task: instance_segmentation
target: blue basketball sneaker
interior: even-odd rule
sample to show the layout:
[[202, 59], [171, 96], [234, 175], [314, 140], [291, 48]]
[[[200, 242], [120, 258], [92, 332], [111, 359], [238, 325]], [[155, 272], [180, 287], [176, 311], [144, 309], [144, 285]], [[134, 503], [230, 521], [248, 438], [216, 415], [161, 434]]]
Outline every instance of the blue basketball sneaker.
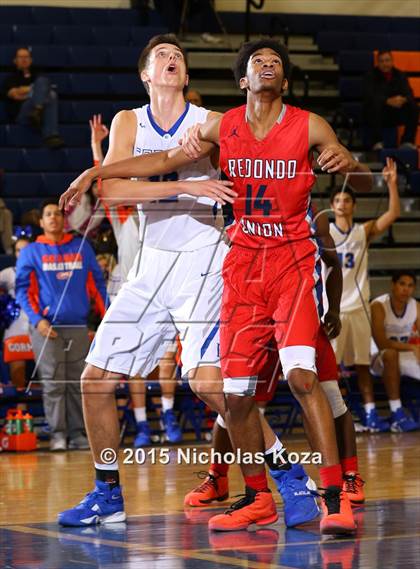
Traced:
[[141, 421], [136, 423], [136, 429], [137, 433], [134, 442], [134, 448], [138, 448], [151, 445], [151, 434], [150, 427], [147, 421]]
[[75, 507], [60, 513], [58, 516], [58, 523], [64, 526], [86, 526], [98, 524], [121, 522], [126, 521], [126, 515], [124, 511], [124, 503], [121, 486], [111, 488], [108, 483], [96, 480], [96, 485], [94, 490], [86, 495], [84, 499]]
[[169, 442], [173, 443], [177, 443], [181, 442], [182, 438], [182, 432], [179, 425], [177, 421], [173, 409], [169, 409], [161, 414], [161, 418], [162, 426], [166, 433]]
[[372, 433], [381, 432], [386, 432], [390, 430], [390, 426], [388, 422], [379, 416], [376, 409], [372, 409], [369, 413], [366, 414], [366, 427], [368, 431]]
[[284, 506], [284, 518], [286, 527], [293, 527], [310, 521], [314, 519], [320, 514], [320, 510], [313, 492], [317, 489], [314, 481], [308, 477], [303, 468], [300, 464], [295, 464], [288, 470], [270, 470], [270, 475], [274, 480], [278, 490], [282, 497]]
[[402, 407], [391, 413], [391, 432], [406, 432], [413, 431], [419, 429], [419, 424], [415, 421], [406, 413]]

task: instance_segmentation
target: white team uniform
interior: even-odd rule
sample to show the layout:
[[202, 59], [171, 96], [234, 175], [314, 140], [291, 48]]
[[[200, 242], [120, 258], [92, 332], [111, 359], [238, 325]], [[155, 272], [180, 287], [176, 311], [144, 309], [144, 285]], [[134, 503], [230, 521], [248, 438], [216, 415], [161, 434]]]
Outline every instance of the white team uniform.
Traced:
[[[222, 234], [215, 226], [214, 202], [207, 198], [197, 198], [183, 194], [177, 197], [139, 205], [140, 235], [140, 249], [126, 282], [108, 310], [98, 330], [86, 361], [100, 368], [132, 376], [139, 374], [145, 376], [151, 372], [179, 332], [182, 345], [183, 374], [199, 366], [210, 365], [219, 367], [219, 321], [222, 287], [221, 268], [228, 248], [222, 240]], [[167, 133], [154, 122], [148, 105], [133, 110], [137, 120], [137, 132], [133, 152], [135, 156], [175, 148], [184, 132], [194, 124], [204, 122], [209, 111], [187, 103], [185, 112]], [[212, 166], [208, 157], [167, 175], [162, 180], [201, 180], [218, 177], [218, 173]]]
[[337, 252], [342, 264], [343, 282], [343, 291], [340, 308], [340, 315], [342, 326], [340, 334], [336, 339], [331, 341], [336, 355], [337, 363], [343, 362], [345, 366], [358, 365], [370, 365], [370, 350], [371, 332], [369, 302], [368, 257], [368, 246], [364, 226], [355, 222], [349, 232], [343, 232], [332, 222], [330, 228], [330, 234], [334, 240]]
[[[413, 331], [417, 318], [417, 301], [413, 298], [410, 299], [403, 314], [399, 317], [394, 311], [391, 302], [391, 298], [389, 294], [384, 294], [373, 300], [372, 304], [377, 302], [382, 304], [385, 314], [384, 324], [386, 337], [393, 340], [401, 342], [408, 342], [409, 338], [413, 335]], [[399, 365], [401, 374], [420, 380], [420, 366], [414, 353], [407, 351], [401, 351], [399, 354]], [[384, 367], [382, 357], [383, 351], [380, 352], [376, 344], [372, 339], [372, 348], [371, 369], [373, 374], [378, 375], [382, 375]]]
[[[22, 309], [18, 318], [12, 322], [10, 326], [6, 330], [4, 334], [4, 340], [17, 336], [28, 335], [29, 333], [29, 321], [25, 312]], [[8, 267], [0, 271], [0, 288], [7, 290], [8, 294], [15, 298], [16, 267]]]

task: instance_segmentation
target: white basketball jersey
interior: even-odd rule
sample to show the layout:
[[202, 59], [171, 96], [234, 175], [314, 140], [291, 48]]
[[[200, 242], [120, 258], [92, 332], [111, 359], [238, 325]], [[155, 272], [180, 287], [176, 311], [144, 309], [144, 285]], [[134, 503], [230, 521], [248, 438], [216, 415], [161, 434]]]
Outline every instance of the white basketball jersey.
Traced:
[[[214, 244], [220, 241], [220, 232], [215, 226], [215, 202], [204, 197], [197, 198], [184, 194], [172, 198], [139, 204], [138, 208], [140, 224], [140, 239], [143, 244], [150, 247], [174, 251], [191, 251]], [[178, 146], [178, 142], [186, 130], [197, 123], [205, 123], [209, 110], [187, 103], [185, 111], [168, 132], [163, 131], [154, 121], [149, 104], [133, 110], [137, 119], [137, 132], [133, 152], [134, 156], [169, 150]], [[197, 181], [218, 177], [218, 173], [213, 167], [209, 157], [187, 165], [176, 172], [151, 178], [156, 181], [193, 180]]]
[[368, 250], [365, 230], [362, 224], [355, 223], [349, 232], [342, 232], [334, 223], [330, 223], [330, 234], [334, 240], [338, 256], [341, 262], [343, 275], [343, 290], [340, 308], [340, 312], [348, 312], [359, 309], [368, 304], [370, 296], [368, 274]]
[[385, 313], [385, 318], [384, 322], [386, 338], [401, 342], [407, 342], [410, 337], [413, 333], [413, 328], [417, 319], [417, 301], [413, 298], [410, 299], [407, 304], [405, 310], [401, 316], [397, 315], [394, 311], [391, 302], [390, 294], [387, 293], [376, 298], [371, 302], [380, 302], [383, 306]]

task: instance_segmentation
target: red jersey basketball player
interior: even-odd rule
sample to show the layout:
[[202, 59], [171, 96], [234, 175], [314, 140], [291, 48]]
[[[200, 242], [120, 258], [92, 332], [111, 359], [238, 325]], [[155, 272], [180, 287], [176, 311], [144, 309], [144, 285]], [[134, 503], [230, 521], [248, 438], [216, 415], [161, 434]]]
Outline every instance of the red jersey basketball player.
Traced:
[[[357, 190], [369, 190], [372, 182], [368, 169], [357, 162], [339, 142], [329, 125], [320, 116], [283, 104], [282, 95], [287, 88], [289, 65], [287, 50], [275, 40], [265, 39], [246, 44], [239, 50], [234, 75], [247, 96], [247, 104], [221, 115], [211, 112], [205, 124], [196, 127], [183, 149], [139, 157], [91, 170], [75, 180], [63, 198], [76, 200], [94, 178], [136, 177], [140, 165], [142, 176], [168, 172], [209, 151], [213, 144], [220, 144], [220, 164], [238, 196], [234, 204], [235, 223], [230, 234], [233, 245], [224, 262], [224, 287], [221, 318], [221, 350], [226, 408], [225, 419], [234, 447], [244, 453], [258, 453], [264, 450], [263, 436], [254, 399], [256, 382], [268, 340], [274, 333], [284, 374], [305, 415], [308, 439], [313, 450], [321, 453], [324, 462], [319, 474], [324, 488], [321, 527], [323, 533], [354, 532], [355, 526], [348, 497], [342, 490], [342, 476], [331, 409], [316, 377], [315, 348], [319, 325], [315, 289], [317, 278], [315, 267], [318, 256], [317, 246], [312, 234], [309, 216], [309, 193], [314, 182], [310, 154], [313, 149], [320, 153], [318, 161], [323, 170], [348, 174], [348, 182]], [[255, 523], [259, 528], [277, 520], [275, 504], [268, 487], [264, 466], [255, 460], [250, 464], [240, 464], [246, 486], [246, 496], [224, 513], [213, 517], [209, 523], [210, 529], [225, 531], [244, 529]], [[135, 188], [129, 198], [135, 199]], [[113, 198], [110, 189], [107, 196]]]

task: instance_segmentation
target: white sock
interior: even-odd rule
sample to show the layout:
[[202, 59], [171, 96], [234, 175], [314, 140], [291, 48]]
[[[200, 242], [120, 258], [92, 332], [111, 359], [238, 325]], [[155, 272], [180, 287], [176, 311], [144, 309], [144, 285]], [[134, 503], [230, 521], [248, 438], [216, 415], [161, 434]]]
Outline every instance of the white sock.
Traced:
[[173, 409], [174, 403], [174, 397], [170, 397], [162, 396], [161, 398], [162, 408], [162, 412], [165, 412], [169, 410]]
[[143, 422], [147, 420], [146, 411], [146, 407], [138, 407], [133, 409], [135, 417], [136, 422]]
[[400, 408], [402, 407], [402, 404], [400, 399], [396, 399], [398, 400], [389, 400], [389, 404], [391, 412], [395, 412]]
[[277, 451], [279, 451], [283, 448], [283, 444], [282, 443], [277, 436], [276, 439], [274, 443], [269, 449], [265, 450], [265, 455], [273, 453]]
[[364, 404], [364, 408], [366, 412], [366, 414], [368, 414], [372, 411], [375, 410], [375, 404], [374, 402], [371, 402]]
[[221, 428], [226, 429], [226, 424], [223, 418], [219, 413], [216, 419], [216, 422]]
[[94, 462], [95, 469], [102, 470], [111, 470], [115, 471], [119, 470], [118, 464], [118, 460], [114, 462], [109, 464], [105, 464], [99, 463]]

